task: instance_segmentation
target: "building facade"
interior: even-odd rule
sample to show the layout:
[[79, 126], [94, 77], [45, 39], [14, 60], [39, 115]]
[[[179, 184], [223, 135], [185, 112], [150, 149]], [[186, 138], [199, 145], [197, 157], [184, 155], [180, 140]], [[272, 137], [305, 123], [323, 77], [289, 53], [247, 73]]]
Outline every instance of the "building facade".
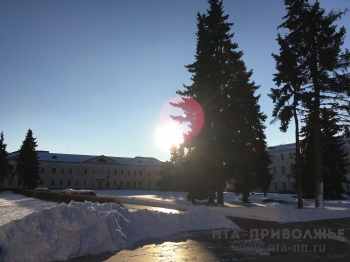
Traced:
[[[295, 183], [293, 176], [292, 164], [295, 164], [295, 143], [287, 144], [269, 147], [268, 148], [269, 155], [272, 162], [270, 166], [271, 171], [274, 177], [270, 185], [269, 191], [272, 192], [284, 191], [293, 190], [293, 183]], [[350, 147], [350, 138], [343, 137], [345, 143], [343, 149], [346, 154], [346, 162], [349, 163], [347, 167], [348, 172], [346, 176], [348, 183], [342, 183], [345, 192], [350, 192], [350, 157], [349, 153]]]
[[[270, 155], [271, 163], [269, 167], [272, 174], [273, 178], [269, 187], [269, 192], [292, 191], [295, 180], [293, 177], [292, 165], [295, 164], [295, 143], [288, 144], [284, 144], [275, 146], [271, 146], [266, 149]], [[343, 137], [345, 142], [343, 150], [346, 154], [346, 161], [349, 162], [347, 167], [348, 171], [346, 177], [349, 182], [347, 183], [342, 183], [343, 188], [346, 192], [350, 192], [350, 155], [349, 156], [350, 148], [350, 138]], [[232, 190], [234, 189], [234, 182], [230, 181], [232, 182], [227, 184], [226, 188]]]
[[[156, 181], [160, 179], [161, 160], [149, 157], [142, 157], [128, 158], [118, 157], [82, 155], [49, 153], [49, 151], [38, 151], [38, 159], [40, 163], [40, 181], [38, 185], [52, 189], [76, 188], [83, 189], [157, 189]], [[13, 178], [4, 180], [3, 187], [9, 189], [22, 187], [22, 181], [15, 176]], [[10, 164], [15, 166], [18, 152], [14, 152], [9, 154]]]

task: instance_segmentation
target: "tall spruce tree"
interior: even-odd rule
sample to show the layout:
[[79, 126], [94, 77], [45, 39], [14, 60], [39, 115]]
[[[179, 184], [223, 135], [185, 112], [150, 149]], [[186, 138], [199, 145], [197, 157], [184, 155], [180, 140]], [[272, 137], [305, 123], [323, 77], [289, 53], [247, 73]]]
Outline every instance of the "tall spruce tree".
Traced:
[[[307, 113], [308, 123], [314, 138], [313, 168], [313, 172], [315, 176], [315, 207], [323, 207], [323, 156], [322, 152], [325, 142], [323, 138], [321, 124], [321, 112], [322, 108], [332, 108], [336, 114], [337, 124], [344, 127], [349, 124], [349, 115], [350, 109], [348, 96], [349, 94], [350, 80], [349, 75], [346, 70], [349, 66], [350, 54], [346, 48], [344, 52], [341, 49], [343, 44], [346, 31], [342, 26], [337, 32], [337, 27], [334, 23], [347, 11], [331, 11], [328, 15], [317, 0], [314, 4], [309, 4], [307, 0], [285, 0], [287, 15], [283, 17], [284, 21], [279, 27], [289, 31], [284, 38], [287, 43], [287, 47], [295, 60], [298, 70], [298, 77], [302, 85], [303, 91], [300, 95], [300, 99], [303, 107]], [[279, 62], [282, 64], [291, 63], [286, 58]]]
[[[233, 35], [230, 31], [233, 24], [228, 22], [228, 15], [224, 15], [222, 1], [216, 0], [208, 0], [210, 7], [205, 14], [197, 14], [197, 38], [196, 61], [186, 67], [192, 75], [192, 85], [184, 85], [185, 91], [176, 91], [179, 95], [183, 97], [181, 102], [172, 105], [182, 109], [187, 117], [180, 116], [172, 117], [176, 121], [188, 123], [191, 130], [185, 137], [184, 145], [188, 150], [185, 162], [185, 169], [188, 175], [193, 177], [195, 182], [189, 189], [189, 195], [192, 200], [198, 195], [207, 194], [209, 202], [213, 202], [215, 191], [218, 191], [217, 204], [223, 204], [223, 187], [230, 178], [235, 178], [235, 183], [236, 192], [244, 194], [244, 202], [248, 202], [248, 194], [257, 187], [261, 187], [265, 192], [272, 178], [268, 170], [269, 160], [266, 148], [263, 120], [267, 117], [261, 113], [258, 103], [259, 96], [253, 95], [258, 88], [250, 79], [252, 72], [247, 70], [242, 59], [243, 52], [237, 51], [238, 45], [232, 42]], [[204, 117], [204, 122], [200, 132], [194, 135], [197, 131], [197, 121], [201, 112], [194, 110], [190, 99], [195, 99], [201, 107]]]
[[[347, 164], [345, 158], [347, 154], [344, 151], [344, 142], [343, 137], [338, 135], [340, 130], [335, 117], [337, 115], [334, 111], [327, 109], [321, 109], [321, 114], [322, 118], [321, 123], [323, 139], [325, 142], [323, 146], [323, 185], [324, 189], [323, 194], [324, 199], [341, 199], [344, 192], [344, 190], [341, 184], [347, 181], [346, 177], [347, 171]], [[314, 146], [313, 131], [308, 124], [309, 119], [302, 120], [307, 124], [300, 130], [304, 138], [301, 142], [302, 155], [304, 160], [302, 163], [302, 176], [303, 194], [305, 198], [315, 198], [315, 192], [314, 187], [310, 187], [315, 181], [313, 166], [314, 166], [314, 156], [313, 158]]]
[[24, 188], [28, 187], [29, 188], [34, 188], [37, 186], [40, 179], [39, 173], [40, 167], [36, 150], [37, 145], [36, 138], [33, 138], [32, 130], [29, 129], [23, 142], [18, 154], [15, 174], [17, 175], [22, 182], [22, 187]]
[[273, 80], [279, 88], [271, 88], [271, 93], [267, 95], [272, 99], [275, 105], [272, 114], [274, 118], [271, 122], [271, 124], [276, 122], [278, 119], [280, 122], [280, 131], [285, 132], [288, 130], [291, 119], [294, 118], [295, 130], [295, 139], [296, 143], [295, 154], [295, 163], [293, 166], [295, 172], [294, 176], [296, 180], [296, 185], [298, 204], [298, 209], [303, 208], [302, 193], [300, 169], [301, 158], [300, 149], [299, 126], [299, 119], [298, 115], [300, 112], [301, 96], [304, 90], [302, 87], [304, 83], [303, 82], [302, 73], [298, 61], [298, 57], [293, 48], [289, 48], [294, 44], [289, 35], [284, 38], [278, 33], [277, 40], [280, 47], [280, 51], [279, 54], [272, 54], [272, 55], [276, 62], [276, 68], [278, 72], [275, 74]]
[[3, 132], [1, 132], [0, 137], [0, 174], [1, 186], [1, 190], [3, 187], [3, 183], [4, 179], [9, 178], [12, 172], [13, 172], [13, 168], [9, 161], [8, 157], [9, 155], [6, 149], [7, 145], [4, 142], [4, 137]]

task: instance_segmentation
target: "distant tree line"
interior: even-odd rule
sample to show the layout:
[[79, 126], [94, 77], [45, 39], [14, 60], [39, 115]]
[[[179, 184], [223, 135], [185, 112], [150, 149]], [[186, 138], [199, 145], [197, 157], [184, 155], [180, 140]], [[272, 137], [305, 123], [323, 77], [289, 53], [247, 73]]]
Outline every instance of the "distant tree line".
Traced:
[[[235, 192], [243, 194], [243, 202], [248, 202], [249, 193], [258, 188], [266, 193], [273, 177], [269, 171], [270, 160], [267, 151], [264, 122], [267, 118], [260, 110], [256, 93], [259, 87], [251, 80], [252, 70], [247, 70], [242, 58], [243, 52], [237, 50], [238, 45], [231, 41], [234, 35], [231, 31], [232, 23], [227, 22], [229, 16], [224, 14], [222, 0], [208, 0], [209, 8], [205, 14], [197, 13], [197, 45], [194, 63], [186, 66], [191, 75], [192, 85], [184, 85], [184, 90], [175, 92], [182, 97], [182, 101], [171, 104], [183, 110], [184, 116], [172, 116], [175, 121], [188, 124], [190, 131], [184, 135], [185, 141], [178, 147], [171, 147], [171, 159], [165, 163], [161, 173], [163, 178], [158, 184], [164, 189], [187, 191], [187, 200], [194, 202], [198, 199], [207, 198], [209, 203], [213, 203], [217, 193], [217, 204], [223, 204], [223, 189], [226, 183], [233, 179]], [[342, 50], [346, 31], [343, 26], [338, 30], [334, 23], [348, 11], [332, 11], [327, 14], [317, 1], [312, 5], [306, 0], [284, 0], [287, 13], [283, 18], [283, 23], [278, 27], [287, 31], [284, 35], [277, 34], [277, 41], [280, 47], [278, 54], [271, 54], [276, 62], [277, 73], [272, 76], [276, 85], [269, 94], [274, 104], [272, 123], [280, 120], [280, 131], [286, 132], [292, 119], [294, 119], [296, 144], [294, 174], [298, 199], [298, 209], [303, 207], [302, 196], [315, 197], [315, 207], [323, 207], [323, 198], [340, 198], [343, 191], [341, 183], [346, 181], [346, 169], [344, 143], [340, 135], [345, 133], [349, 135], [350, 91], [350, 76], [347, 70], [350, 64], [350, 54], [347, 49]], [[192, 98], [200, 105], [204, 116], [202, 127], [198, 133], [198, 120], [201, 114], [191, 106]]]
[[18, 156], [16, 158], [16, 165], [14, 169], [10, 163], [9, 154], [6, 149], [7, 146], [4, 142], [4, 136], [2, 131], [0, 137], [0, 178], [2, 189], [3, 187], [4, 179], [12, 179], [12, 177], [17, 176], [20, 181], [21, 179], [22, 187], [25, 188], [29, 188], [33, 189], [38, 185], [40, 178], [39, 174], [40, 166], [36, 150], [37, 145], [36, 138], [33, 138], [32, 130], [29, 129], [23, 142], [18, 152]]

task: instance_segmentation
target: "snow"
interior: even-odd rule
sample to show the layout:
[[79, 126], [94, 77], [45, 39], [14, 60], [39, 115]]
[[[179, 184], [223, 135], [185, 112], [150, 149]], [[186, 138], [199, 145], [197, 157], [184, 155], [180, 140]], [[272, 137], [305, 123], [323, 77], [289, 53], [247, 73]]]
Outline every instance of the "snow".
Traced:
[[93, 191], [91, 190], [76, 190], [69, 188], [59, 191], [62, 193], [80, 194], [86, 194], [93, 193]]
[[50, 191], [48, 188], [44, 187], [37, 187], [33, 190], [42, 191]]
[[[242, 196], [229, 192], [224, 193], [225, 206], [208, 206], [208, 209], [219, 212], [226, 216], [247, 218], [284, 223], [320, 220], [327, 219], [350, 217], [350, 199], [330, 201], [324, 201], [325, 207], [316, 209], [314, 206], [314, 200], [303, 200], [304, 204], [304, 209], [297, 209], [297, 202], [296, 195], [286, 194], [269, 193], [267, 197], [259, 193], [253, 194], [249, 196], [250, 203], [246, 204], [242, 204]], [[114, 196], [124, 203], [153, 206], [164, 208], [187, 210], [194, 209], [207, 201], [202, 201], [197, 205], [193, 205], [186, 200], [187, 193], [183, 192], [166, 192], [154, 190], [95, 190], [96, 195]]]
[[[174, 234], [179, 231], [200, 230], [206, 230], [216, 228], [224, 228], [239, 229], [235, 224], [220, 213], [212, 211], [204, 206], [178, 214], [164, 213], [146, 210], [139, 210], [123, 208], [116, 204], [112, 203], [101, 204], [88, 202], [80, 203], [72, 202], [68, 204], [54, 204], [46, 206], [41, 204], [46, 202], [32, 199], [6, 192], [0, 195], [1, 219], [10, 207], [12, 202], [16, 205], [22, 201], [26, 203], [27, 210], [21, 207], [14, 212], [13, 221], [6, 220], [0, 227], [0, 244], [3, 250], [2, 255], [3, 261], [47, 261], [64, 260], [87, 254], [95, 254], [107, 251], [116, 251], [131, 245], [136, 241], [149, 237], [160, 237]], [[33, 212], [29, 213], [30, 207]]]
[[166, 213], [147, 210], [136, 210], [132, 208], [122, 208], [114, 203], [102, 204], [88, 202], [82, 203], [72, 202], [68, 205], [42, 201], [7, 192], [0, 193], [0, 244], [3, 248], [2, 255], [3, 261], [43, 261], [64, 260], [87, 254], [95, 254], [107, 251], [116, 251], [127, 247], [144, 238], [168, 236], [181, 231], [198, 230], [206, 230], [216, 228], [224, 228], [239, 229], [234, 223], [224, 216], [232, 216], [279, 222], [284, 223], [346, 217], [350, 217], [350, 199], [331, 201], [325, 201], [325, 207], [315, 209], [313, 200], [304, 200], [304, 209], [296, 209], [297, 201], [294, 195], [268, 194], [267, 198], [260, 194], [254, 194], [249, 197], [250, 204], [242, 204], [242, 196], [233, 193], [225, 192], [225, 206], [203, 205], [205, 201], [194, 205], [186, 201], [186, 192], [165, 192], [153, 190], [95, 190], [96, 195], [114, 196], [124, 203], [153, 206], [163, 208], [177, 209], [187, 211], [180, 213]]

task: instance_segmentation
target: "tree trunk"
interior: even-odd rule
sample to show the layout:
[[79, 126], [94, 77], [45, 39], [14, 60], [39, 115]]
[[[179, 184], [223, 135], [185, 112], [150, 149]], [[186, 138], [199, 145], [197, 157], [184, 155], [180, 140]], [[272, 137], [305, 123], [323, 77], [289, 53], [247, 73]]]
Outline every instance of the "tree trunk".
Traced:
[[[294, 106], [293, 111], [295, 123], [295, 129], [296, 149], [295, 153], [296, 161], [296, 171], [295, 169], [296, 175], [296, 185], [297, 195], [298, 205], [298, 209], [302, 209], [303, 207], [302, 194], [301, 180], [300, 167], [301, 156], [300, 158], [300, 150], [299, 131], [299, 127], [298, 118], [296, 110], [296, 100], [294, 100]], [[296, 95], [294, 93], [294, 99], [296, 99]]]
[[210, 188], [210, 190], [208, 198], [208, 203], [214, 203], [215, 201], [215, 190], [212, 188]]
[[316, 121], [315, 130], [315, 135], [314, 133], [315, 139], [314, 141], [315, 145], [314, 144], [315, 149], [315, 198], [315, 207], [324, 207], [323, 198], [323, 189], [322, 160], [322, 144], [323, 146], [321, 132], [319, 123], [319, 117], [317, 116], [314, 118], [318, 118]]
[[224, 203], [223, 190], [223, 186], [222, 188], [221, 184], [218, 185], [217, 194], [217, 205], [222, 205], [223, 207]]
[[249, 203], [249, 199], [248, 196], [249, 198], [249, 193], [248, 192], [244, 192], [243, 195], [243, 203]]

